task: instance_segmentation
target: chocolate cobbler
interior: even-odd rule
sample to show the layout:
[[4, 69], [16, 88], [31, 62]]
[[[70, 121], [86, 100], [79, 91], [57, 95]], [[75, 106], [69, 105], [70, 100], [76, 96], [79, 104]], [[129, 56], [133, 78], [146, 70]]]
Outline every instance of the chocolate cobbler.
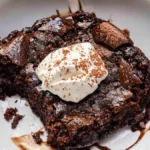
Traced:
[[33, 26], [24, 28], [20, 31], [16, 30], [12, 32], [0, 42], [0, 98], [4, 100], [6, 96], [10, 96], [17, 94], [27, 99], [33, 112], [40, 118], [48, 133], [47, 142], [58, 149], [76, 149], [89, 146], [105, 138], [115, 131], [127, 125], [131, 126], [132, 130], [143, 129], [143, 125], [150, 119], [150, 62], [141, 50], [135, 46], [126, 30], [121, 30], [108, 21], [97, 18], [95, 14], [82, 11], [78, 11], [64, 16], [60, 16], [56, 15], [36, 21]]

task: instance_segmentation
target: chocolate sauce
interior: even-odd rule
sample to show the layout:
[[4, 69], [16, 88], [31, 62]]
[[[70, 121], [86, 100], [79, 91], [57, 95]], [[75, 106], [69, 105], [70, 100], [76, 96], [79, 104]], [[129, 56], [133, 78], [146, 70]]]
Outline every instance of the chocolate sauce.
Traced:
[[150, 126], [149, 128], [143, 131], [142, 130], [138, 138], [135, 143], [134, 143], [129, 147], [124, 150], [129, 150], [133, 147], [140, 141], [141, 141], [141, 140], [148, 131], [150, 131]]
[[[19, 143], [22, 143], [24, 140], [21, 139], [25, 139], [23, 138], [30, 135], [25, 135], [23, 136], [16, 138], [12, 138], [13, 142], [21, 149], [24, 150], [28, 150], [24, 147], [22, 147], [24, 146]], [[133, 147], [140, 141], [141, 141], [141, 140], [148, 131], [150, 131], [150, 126], [147, 130], [141, 131], [141, 132], [138, 138], [135, 143], [134, 143], [129, 147], [124, 150], [129, 150]], [[98, 144], [92, 144], [94, 145], [88, 147], [77, 149], [80, 150], [90, 150], [93, 146], [99, 149], [100, 150], [111, 150], [111, 149], [105, 146], [102, 146]], [[52, 150], [56, 150], [55, 149], [51, 147]], [[46, 143], [43, 142], [43, 144], [47, 145], [46, 144]]]
[[56, 149], [52, 147], [45, 142], [43, 142], [40, 144], [36, 144], [34, 140], [35, 139], [33, 139], [31, 134], [27, 135], [25, 135], [18, 137], [13, 137], [12, 140], [15, 145], [19, 147], [17, 148], [20, 148], [20, 150], [32, 150], [36, 149], [43, 150], [49, 150], [47, 149], [52, 150], [56, 150]]
[[[129, 147], [124, 150], [129, 150], [133, 147], [139, 142], [141, 141], [141, 140], [148, 131], [150, 131], [150, 126], [149, 128], [143, 131], [142, 130], [138, 138], [135, 143], [134, 143]], [[100, 144], [94, 144], [94, 145], [84, 148], [78, 149], [81, 150], [89, 150], [94, 146], [100, 150], [112, 150], [110, 148], [103, 146], [98, 145]]]
[[61, 17], [61, 15], [59, 11], [59, 10], [56, 9], [57, 16]]
[[99, 149], [102, 150], [111, 150], [111, 149], [105, 146], [101, 146], [97, 144], [94, 145], [94, 146]]
[[83, 11], [83, 9], [82, 4], [80, 0], [78, 0], [79, 4], [79, 10], [82, 11]]
[[71, 10], [70, 6], [69, 7], [68, 6], [69, 12], [67, 13], [72, 14], [72, 10]]
[[94, 144], [91, 146], [79, 149], [80, 150], [91, 150], [91, 149], [93, 146], [100, 150], [111, 150], [111, 149], [105, 146], [101, 146], [98, 144]]

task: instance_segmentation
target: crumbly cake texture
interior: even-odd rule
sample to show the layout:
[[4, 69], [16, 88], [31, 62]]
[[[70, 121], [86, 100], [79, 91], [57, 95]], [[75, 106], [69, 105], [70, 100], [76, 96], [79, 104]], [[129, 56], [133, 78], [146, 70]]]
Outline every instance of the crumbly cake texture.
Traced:
[[15, 129], [18, 125], [20, 121], [24, 118], [24, 116], [19, 114], [16, 114], [11, 125], [12, 129]]
[[8, 121], [12, 120], [14, 116], [15, 116], [18, 110], [16, 109], [18, 108], [7, 108], [4, 114], [4, 118]]
[[15, 129], [19, 123], [19, 121], [20, 121], [25, 117], [23, 115], [17, 114], [18, 110], [17, 108], [7, 108], [4, 114], [4, 118], [8, 121], [12, 120], [11, 126], [13, 130], [14, 129]]
[[43, 131], [39, 131], [37, 132], [32, 134], [32, 136], [34, 140], [37, 144], [41, 144], [43, 141], [41, 138], [41, 134], [42, 136], [44, 132]]
[[[14, 31], [1, 41], [0, 48], [0, 97], [4, 99], [6, 95], [10, 96], [17, 93], [21, 96], [26, 98], [29, 103], [31, 108], [36, 115], [39, 116], [45, 127], [48, 133], [48, 143], [58, 149], [71, 149], [85, 147], [97, 142], [106, 137], [110, 134], [126, 125], [130, 125], [133, 130], [143, 129], [145, 124], [150, 118], [150, 61], [139, 48], [135, 47], [127, 32], [121, 30], [114, 25], [107, 21], [97, 18], [95, 14], [82, 11], [78, 11], [65, 17], [53, 16], [36, 21], [32, 27], [25, 28], [20, 31]], [[96, 91], [77, 104], [76, 103], [66, 102], [62, 100], [48, 91], [41, 91], [41, 82], [36, 75], [35, 70], [40, 62], [51, 52], [59, 48], [80, 42], [90, 42], [101, 56], [109, 73], [106, 79], [101, 83]], [[146, 108], [145, 112], [142, 111]]]

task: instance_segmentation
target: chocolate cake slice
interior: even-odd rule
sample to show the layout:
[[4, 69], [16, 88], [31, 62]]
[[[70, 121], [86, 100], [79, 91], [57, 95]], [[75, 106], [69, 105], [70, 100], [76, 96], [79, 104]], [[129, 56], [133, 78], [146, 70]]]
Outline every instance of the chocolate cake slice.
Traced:
[[[2, 90], [1, 94], [11, 95], [16, 93], [27, 99], [33, 112], [41, 119], [48, 133], [48, 144], [54, 146], [58, 149], [76, 149], [89, 146], [105, 138], [115, 131], [126, 125], [130, 125], [136, 129], [142, 129], [141, 122], [145, 123], [150, 116], [148, 116], [147, 111], [142, 111], [146, 108], [147, 110], [150, 99], [150, 62], [141, 50], [135, 46], [127, 33], [121, 30], [114, 25], [107, 21], [97, 18], [95, 14], [82, 11], [78, 11], [65, 17], [57, 16], [53, 16], [36, 21], [32, 27], [25, 28], [21, 31], [16, 31], [2, 41], [0, 52], [0, 57], [1, 79], [0, 85]], [[66, 101], [59, 96], [51, 92], [47, 89], [43, 89], [43, 82], [37, 74], [37, 69], [43, 60], [45, 60], [48, 55], [66, 47], [86, 42], [90, 43], [94, 48], [97, 55], [99, 57], [103, 60], [104, 64], [108, 71], [108, 75], [103, 79], [94, 92], [92, 92], [78, 102]], [[12, 94], [10, 89], [15, 89]], [[83, 87], [86, 93], [86, 87]], [[56, 65], [59, 65], [62, 60]], [[72, 93], [76, 96], [77, 93]], [[55, 69], [55, 67], [50, 69]]]
[[18, 31], [14, 31], [10, 34], [9, 34], [7, 38], [3, 39], [1, 44], [0, 47], [0, 98], [3, 99], [4, 99], [6, 95], [10, 96], [16, 93], [16, 91], [14, 87], [13, 82], [15, 78], [20, 72], [21, 69], [24, 68], [25, 65], [27, 60], [27, 54], [28, 50], [29, 40], [28, 36]]

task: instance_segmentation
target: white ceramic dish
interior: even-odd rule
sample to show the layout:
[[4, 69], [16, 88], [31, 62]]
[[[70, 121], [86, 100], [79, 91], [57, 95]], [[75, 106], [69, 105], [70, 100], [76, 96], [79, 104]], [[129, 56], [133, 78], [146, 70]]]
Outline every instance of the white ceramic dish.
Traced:
[[[150, 59], [150, 49], [149, 51], [150, 43], [150, 0], [114, 0], [83, 0], [82, 2], [85, 10], [96, 13], [98, 17], [105, 19], [112, 19], [114, 24], [123, 29], [128, 28], [131, 32], [131, 37], [137, 46], [141, 48]], [[11, 31], [16, 29], [20, 29], [26, 26], [31, 26], [35, 20], [54, 14], [56, 9], [60, 10], [60, 12], [66, 12], [68, 7], [67, 5], [68, 1], [58, 0], [53, 1], [51, 0], [0, 0], [0, 26], [1, 24], [0, 33], [1, 37], [6, 36]], [[25, 105], [25, 101], [20, 101], [18, 96], [14, 96], [6, 101], [0, 101], [0, 150], [16, 150], [18, 149], [11, 140], [11, 137], [24, 135], [38, 130], [43, 126], [39, 120], [32, 112], [30, 108]], [[111, 136], [100, 144], [105, 145], [113, 150], [123, 150], [133, 144], [137, 139], [140, 133], [138, 132], [133, 133], [126, 127]], [[5, 121], [3, 117], [3, 113], [7, 107], [16, 107], [19, 109], [19, 113], [25, 115], [25, 117], [19, 124], [16, 130], [11, 130], [11, 124]], [[148, 131], [147, 133], [138, 144], [133, 147], [132, 150], [149, 150], [150, 144], [149, 140], [150, 138], [150, 134]], [[15, 102], [16, 99], [19, 100], [17, 104]], [[92, 150], [96, 150], [96, 148], [92, 148]], [[149, 124], [146, 125], [149, 126]]]

